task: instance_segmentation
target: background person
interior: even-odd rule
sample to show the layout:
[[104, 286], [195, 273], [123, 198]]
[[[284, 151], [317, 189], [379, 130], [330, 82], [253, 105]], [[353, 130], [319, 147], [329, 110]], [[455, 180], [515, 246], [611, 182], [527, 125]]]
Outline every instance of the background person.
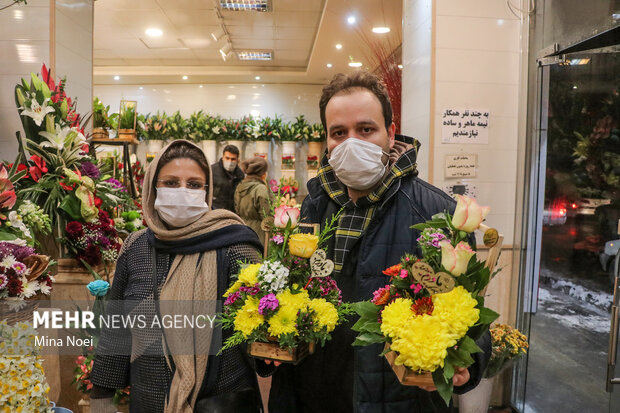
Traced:
[[[192, 311], [192, 315], [216, 314], [215, 303], [228, 287], [230, 275], [239, 271], [238, 262], [258, 262], [261, 245], [254, 232], [233, 213], [223, 210], [210, 210], [212, 194], [211, 173], [206, 157], [200, 148], [188, 141], [176, 140], [162, 150], [149, 166], [145, 175], [143, 194], [143, 213], [149, 228], [130, 235], [125, 242], [118, 260], [106, 310], [107, 314], [144, 314], [149, 321], [159, 314], [163, 318], [165, 307], [189, 303], [201, 309]], [[160, 412], [189, 413], [202, 404], [211, 403], [223, 410], [201, 410], [256, 413], [262, 407], [253, 364], [240, 346], [226, 350], [219, 356], [213, 356], [230, 333], [210, 328], [141, 328], [136, 324], [135, 328], [125, 329], [104, 328], [101, 332], [91, 377], [94, 388], [91, 394], [91, 413], [116, 412], [111, 400], [115, 390], [131, 385], [130, 412], [156, 413]], [[205, 313], [200, 303], [211, 305]]]
[[[303, 202], [301, 215], [305, 222], [323, 224], [344, 207], [333, 237], [329, 241], [328, 254], [335, 264], [334, 277], [343, 295], [343, 301], [353, 302], [372, 299], [372, 292], [389, 283], [389, 277], [382, 274], [383, 270], [399, 262], [403, 253], [416, 251], [419, 232], [408, 227], [430, 219], [434, 214], [445, 211], [453, 213], [456, 202], [443, 192], [417, 177], [416, 160], [418, 144], [410, 138], [409, 144], [396, 140], [391, 106], [386, 89], [376, 76], [362, 71], [349, 75], [338, 74], [323, 90], [319, 105], [321, 120], [326, 131], [328, 153], [323, 157], [317, 177], [308, 181], [308, 195]], [[418, 387], [401, 385], [384, 357], [379, 356], [383, 349], [383, 343], [359, 348], [351, 346], [358, 333], [350, 329], [356, 317], [350, 317], [350, 322], [337, 327], [324, 347], [317, 346], [316, 352], [298, 365], [280, 365], [273, 376], [269, 404], [269, 413], [337, 411], [341, 413], [354, 412], [390, 413], [403, 412], [446, 412], [451, 411], [436, 391], [427, 391]], [[456, 395], [477, 386], [490, 356], [490, 336], [488, 332], [478, 344], [485, 352], [475, 354], [475, 363], [468, 369], [458, 369], [453, 379]]]
[[268, 164], [266, 160], [260, 157], [256, 157], [242, 161], [241, 168], [246, 175], [245, 179], [239, 184], [235, 191], [234, 197], [235, 211], [245, 222], [251, 228], [257, 233], [261, 242], [265, 243], [265, 233], [262, 229], [261, 224], [264, 218], [270, 215], [270, 191], [266, 183], [266, 179], [268, 170]]
[[240, 153], [238, 148], [233, 145], [226, 145], [223, 150], [223, 154], [219, 161], [211, 165], [213, 176], [213, 209], [226, 209], [234, 213], [234, 195], [237, 185], [244, 179], [244, 175], [242, 171], [238, 166]]

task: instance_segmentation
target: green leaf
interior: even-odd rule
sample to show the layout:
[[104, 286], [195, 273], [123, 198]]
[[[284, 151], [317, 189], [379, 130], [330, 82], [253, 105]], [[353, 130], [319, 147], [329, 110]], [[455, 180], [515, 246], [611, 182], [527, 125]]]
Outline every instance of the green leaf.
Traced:
[[375, 318], [373, 319], [377, 320], [379, 315], [380, 307], [376, 305], [369, 301], [361, 301], [363, 302], [358, 302], [351, 304], [356, 313], [362, 317], [370, 319]]
[[63, 198], [60, 204], [60, 209], [67, 213], [72, 219], [77, 220], [82, 220], [81, 209], [81, 204], [79, 200], [72, 194], [71, 194]]
[[384, 339], [382, 335], [366, 332], [359, 334], [356, 339], [352, 345], [355, 346], [364, 346], [376, 343], [383, 343]]
[[81, 263], [85, 266], [86, 269], [90, 272], [94, 279], [95, 280], [101, 280], [102, 278], [99, 274], [99, 273], [94, 270], [85, 260], [80, 258]]
[[361, 318], [353, 325], [352, 330], [360, 332], [369, 332], [378, 334], [382, 334], [380, 328], [380, 324], [375, 317], [375, 319]]
[[475, 353], [482, 352], [482, 350], [475, 342], [472, 338], [466, 335], [466, 336], [461, 339], [459, 346], [459, 348], [464, 350], [470, 353]]
[[469, 352], [461, 348], [455, 350], [454, 348], [449, 348], [448, 353], [452, 358], [454, 360], [453, 364], [460, 367], [468, 367], [474, 363], [474, 361]]
[[446, 404], [446, 406], [449, 406], [452, 397], [453, 391], [453, 387], [452, 380], [446, 380], [443, 373], [442, 369], [439, 368], [433, 372], [432, 375], [435, 386], [440, 395]]
[[480, 310], [479, 319], [477, 323], [475, 324], [490, 324], [494, 321], [499, 317], [498, 313], [488, 308], [484, 307], [483, 306]]
[[13, 234], [5, 232], [0, 232], [0, 241], [8, 241], [17, 239], [17, 236]]
[[453, 364], [448, 362], [447, 357], [444, 362], [443, 373], [443, 375], [446, 381], [451, 381], [454, 374], [454, 369]]

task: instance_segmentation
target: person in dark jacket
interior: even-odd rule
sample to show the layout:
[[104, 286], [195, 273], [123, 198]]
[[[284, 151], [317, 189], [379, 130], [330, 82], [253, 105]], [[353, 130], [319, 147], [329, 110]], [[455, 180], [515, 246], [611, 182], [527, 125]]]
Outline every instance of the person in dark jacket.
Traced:
[[[373, 291], [389, 283], [389, 277], [382, 274], [384, 269], [399, 262], [403, 253], [415, 251], [420, 255], [416, 240], [420, 233], [408, 227], [430, 219], [434, 214], [445, 211], [453, 213], [456, 202], [446, 194], [417, 177], [416, 158], [419, 143], [405, 136], [396, 141], [391, 107], [386, 90], [376, 76], [361, 71], [351, 75], [338, 74], [324, 90], [320, 101], [320, 115], [327, 134], [327, 150], [317, 176], [307, 183], [308, 194], [302, 205], [301, 217], [308, 223], [318, 223], [322, 225], [342, 208], [344, 209], [334, 236], [330, 239], [329, 256], [334, 262], [335, 268], [333, 276], [342, 291], [344, 301], [353, 302], [371, 299]], [[298, 365], [280, 365], [273, 378], [269, 401], [269, 413], [336, 411], [342, 413], [450, 412], [449, 408], [434, 389], [401, 385], [385, 358], [380, 356], [384, 346], [379, 344], [363, 347], [351, 346], [357, 334], [350, 329], [355, 320], [352, 316], [348, 323], [337, 327], [332, 336], [332, 340]], [[474, 354], [475, 362], [469, 369], [458, 369], [453, 379], [456, 394], [463, 393], [478, 385], [492, 351], [488, 332], [476, 343], [485, 351]]]
[[268, 164], [266, 160], [261, 157], [255, 157], [241, 162], [241, 167], [247, 177], [238, 185], [234, 195], [235, 211], [244, 221], [247, 225], [255, 231], [264, 245], [265, 242], [265, 232], [262, 228], [261, 224], [264, 218], [270, 215], [270, 191], [265, 181], [268, 169]]
[[213, 177], [213, 209], [226, 209], [232, 212], [235, 212], [234, 203], [234, 195], [236, 187], [244, 178], [244, 173], [238, 165], [240, 153], [238, 148], [233, 145], [226, 145], [223, 150], [223, 154], [219, 161], [211, 165]]

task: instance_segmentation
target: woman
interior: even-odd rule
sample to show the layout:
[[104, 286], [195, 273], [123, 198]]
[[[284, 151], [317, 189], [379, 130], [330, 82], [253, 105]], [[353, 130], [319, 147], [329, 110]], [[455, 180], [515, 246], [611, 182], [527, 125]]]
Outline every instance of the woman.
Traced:
[[246, 223], [251, 228], [257, 233], [261, 242], [265, 243], [265, 232], [262, 230], [261, 223], [265, 217], [270, 216], [270, 192], [265, 181], [267, 174], [268, 165], [266, 160], [260, 157], [255, 157], [241, 162], [241, 167], [246, 176], [236, 189], [234, 197], [235, 209], [237, 213]]
[[226, 289], [230, 275], [238, 271], [239, 262], [256, 262], [259, 258], [257, 251], [261, 246], [255, 234], [234, 213], [224, 210], [210, 210], [212, 195], [212, 179], [208, 161], [200, 148], [186, 140], [177, 140], [168, 145], [150, 164], [145, 175], [143, 191], [143, 213], [149, 229], [134, 233], [126, 240], [118, 260], [113, 284], [109, 293], [106, 315], [117, 314], [146, 317], [146, 322], [128, 329], [102, 328], [91, 377], [94, 387], [91, 397], [91, 412], [115, 412], [111, 399], [115, 390], [131, 385], [130, 412], [259, 412], [261, 404], [253, 364], [238, 345], [215, 356], [224, 338], [220, 329], [194, 327], [176, 328], [160, 325], [167, 315], [183, 314], [193, 320], [203, 316], [201, 326], [205, 326], [204, 315], [211, 316], [217, 311], [214, 304]]

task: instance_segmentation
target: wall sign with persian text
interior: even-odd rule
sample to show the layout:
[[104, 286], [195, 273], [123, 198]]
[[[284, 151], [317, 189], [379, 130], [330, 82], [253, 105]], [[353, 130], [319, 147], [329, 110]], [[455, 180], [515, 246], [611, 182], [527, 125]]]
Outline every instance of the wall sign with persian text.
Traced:
[[477, 155], [475, 154], [460, 154], [456, 155], [445, 155], [445, 170], [444, 174], [445, 178], [472, 178], [476, 177]]
[[442, 143], [459, 143], [488, 144], [489, 111], [484, 109], [445, 109], [442, 115]]

